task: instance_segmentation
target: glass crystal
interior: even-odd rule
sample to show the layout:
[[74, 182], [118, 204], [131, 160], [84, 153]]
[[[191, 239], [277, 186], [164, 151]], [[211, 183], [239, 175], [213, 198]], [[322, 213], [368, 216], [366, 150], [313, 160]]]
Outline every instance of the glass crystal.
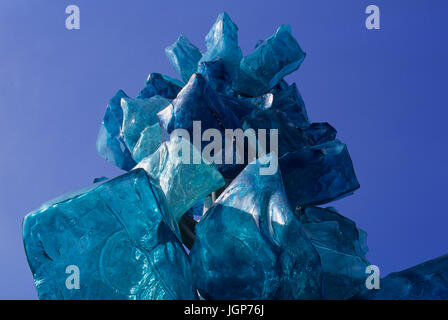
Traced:
[[162, 205], [171, 216], [178, 222], [181, 218], [195, 203], [204, 198], [212, 192], [222, 187], [225, 183], [222, 176], [214, 165], [205, 163], [201, 160], [201, 164], [194, 164], [193, 159], [197, 158], [202, 159], [200, 152], [188, 141], [182, 138], [173, 137], [170, 141], [163, 143], [157, 151], [150, 156], [140, 161], [136, 168], [144, 168], [156, 186], [160, 201]]
[[[228, 105], [226, 105], [226, 100], [222, 99], [208, 84], [201, 74], [194, 74], [186, 85], [179, 94], [168, 107], [158, 113], [159, 121], [162, 131], [162, 140], [169, 140], [170, 134], [176, 129], [184, 129], [188, 132], [190, 139], [194, 139], [194, 121], [201, 126], [197, 129], [196, 136], [201, 138], [204, 131], [208, 129], [214, 129], [219, 131], [224, 138], [225, 129], [236, 129], [241, 127], [239, 120]], [[233, 164], [225, 164], [221, 164], [217, 165], [221, 173], [227, 177], [227, 175], [234, 177], [234, 171], [237, 166]], [[201, 139], [200, 143], [202, 151], [207, 146], [208, 142]]]
[[267, 92], [275, 86], [281, 79], [299, 68], [305, 57], [305, 54], [291, 33], [290, 26], [283, 25], [278, 28], [276, 33], [258, 45], [253, 53], [245, 57], [241, 61], [238, 76], [238, 80], [235, 87], [236, 91], [246, 95], [254, 97], [259, 96]]
[[226, 63], [231, 73], [234, 74], [237, 72], [242, 56], [242, 52], [238, 44], [238, 27], [233, 22], [227, 13], [221, 13], [205, 38], [207, 51], [204, 54], [199, 63], [212, 61], [219, 57]]
[[[98, 183], [77, 192], [66, 195], [50, 202], [25, 217], [23, 225], [24, 246], [40, 299], [196, 299], [188, 258], [179, 240], [180, 236], [177, 225], [173, 219], [161, 206], [144, 170], [137, 169], [113, 179]], [[68, 266], [76, 266], [79, 271], [80, 288], [72, 291], [66, 284], [69, 276], [66, 272]]]
[[303, 207], [309, 205], [323, 204], [350, 194], [360, 187], [356, 177], [351, 159], [346, 145], [337, 140], [322, 144], [308, 147], [301, 150], [285, 154], [279, 160], [279, 165], [281, 170], [285, 177], [284, 182], [287, 195], [291, 205], [294, 207]]
[[[448, 256], [443, 256], [400, 272], [393, 273], [382, 279], [379, 290], [366, 290], [367, 234], [333, 208], [316, 207], [353, 193], [359, 186], [347, 147], [336, 138], [336, 129], [326, 122], [315, 123], [309, 120], [303, 99], [295, 84], [290, 84], [283, 78], [298, 69], [306, 55], [285, 24], [267, 39], [257, 42], [254, 52], [243, 58], [238, 42], [238, 28], [226, 13], [221, 13], [205, 38], [207, 51], [203, 54], [183, 34], [165, 51], [168, 57], [182, 80], [151, 72], [137, 98], [130, 98], [121, 90], [109, 101], [97, 139], [97, 152], [109, 162], [128, 172], [115, 178], [96, 177], [91, 186], [48, 202], [24, 218], [23, 235], [26, 254], [40, 299], [198, 299], [198, 291], [203, 299], [448, 299]], [[257, 140], [262, 129], [267, 133], [266, 150], [273, 159], [258, 152], [259, 159], [248, 164], [252, 159], [236, 163], [236, 148], [232, 148], [233, 163], [210, 163], [203, 152], [217, 135], [204, 136], [206, 129], [212, 129], [223, 138], [227, 129], [255, 129]], [[68, 290], [69, 270], [80, 270], [80, 290]], [[270, 129], [278, 130], [278, 150], [270, 150]], [[278, 170], [266, 175], [261, 172], [277, 158]], [[224, 149], [214, 151], [224, 162], [229, 152], [224, 144]], [[249, 154], [246, 142], [244, 154]]]
[[363, 293], [358, 296], [357, 299], [382, 300], [448, 300], [448, 255], [444, 255], [439, 257], [402, 271], [392, 273], [380, 280], [380, 288], [376, 290], [367, 290], [364, 285]]
[[227, 94], [231, 94], [232, 86], [232, 75], [231, 70], [228, 66], [223, 59], [218, 57], [213, 60], [200, 63], [197, 73], [201, 74], [207, 82], [210, 87], [217, 92]]
[[325, 298], [330, 299], [348, 299], [354, 296], [359, 290], [360, 286], [364, 285], [366, 278], [366, 267], [370, 264], [365, 257], [367, 252], [366, 237], [366, 233], [358, 228], [354, 222], [347, 218], [341, 215], [333, 208], [307, 207], [299, 211], [298, 217], [302, 223], [304, 231], [311, 241], [319, 254], [323, 271], [324, 287]]
[[122, 129], [124, 138], [129, 150], [134, 150], [135, 146], [140, 138], [142, 131], [147, 127], [158, 123], [157, 113], [166, 107], [171, 101], [161, 96], [154, 96], [148, 99], [139, 99], [123, 98], [121, 101], [122, 108], [124, 113], [123, 123], [123, 127]]
[[145, 88], [141, 91], [137, 97], [143, 99], [148, 99], [154, 96], [160, 96], [169, 99], [174, 99], [177, 95], [184, 85], [181, 81], [158, 73], [151, 73], [146, 80], [146, 84]]
[[121, 132], [123, 119], [123, 111], [121, 107], [121, 98], [127, 98], [127, 95], [120, 89], [115, 96], [110, 100], [107, 106], [104, 118], [99, 131], [96, 144], [97, 150], [100, 155], [108, 161], [122, 169], [127, 171], [134, 167], [136, 163], [133, 159], [130, 151], [125, 142]]
[[176, 71], [184, 82], [188, 82], [188, 81], [192, 74], [196, 72], [198, 65], [199, 60], [203, 57], [199, 49], [195, 46], [182, 34], [175, 43], [165, 49], [165, 52], [172, 65], [173, 65]]
[[260, 169], [265, 161], [264, 158], [256, 162], [249, 164], [242, 172], [224, 191], [196, 226], [196, 239], [190, 254], [193, 272], [200, 295], [207, 299], [312, 299], [321, 298], [322, 290], [321, 268], [318, 254], [304, 232], [299, 221], [294, 215], [285, 196], [280, 171], [273, 175], [260, 175]]

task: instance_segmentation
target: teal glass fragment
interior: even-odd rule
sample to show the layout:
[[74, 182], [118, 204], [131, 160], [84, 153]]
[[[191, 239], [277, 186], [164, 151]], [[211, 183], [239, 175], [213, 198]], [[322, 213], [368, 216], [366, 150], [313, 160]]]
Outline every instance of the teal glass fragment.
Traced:
[[154, 96], [160, 96], [169, 99], [174, 99], [182, 88], [184, 84], [180, 81], [176, 79], [157, 73], [150, 73], [146, 80], [146, 85], [144, 89], [140, 92], [137, 98], [142, 99], [148, 99]]
[[[171, 216], [178, 222], [185, 213], [197, 202], [216, 190], [222, 187], [225, 183], [222, 176], [213, 164], [204, 163], [201, 153], [188, 141], [182, 138], [174, 137], [172, 139], [162, 144], [159, 149], [150, 156], [140, 161], [136, 168], [144, 168], [156, 186], [160, 201], [162, 205]], [[192, 163], [195, 159], [199, 159], [199, 164]]]
[[284, 181], [285, 185], [286, 193], [290, 202], [293, 207], [302, 207], [310, 205], [323, 204], [350, 194], [354, 191], [359, 188], [359, 183], [356, 177], [351, 159], [346, 146], [338, 140], [334, 140], [323, 144], [307, 147], [295, 152], [287, 153], [279, 159], [279, 165], [281, 170], [285, 177]]
[[[24, 246], [40, 299], [196, 299], [196, 293], [193, 285], [191, 271], [188, 258], [179, 240], [180, 236], [177, 225], [161, 206], [144, 170], [138, 169], [71, 194], [66, 195], [48, 203], [25, 217], [23, 225]], [[77, 272], [79, 279], [79, 288], [73, 287], [77, 281], [69, 278], [71, 272]]]
[[314, 299], [322, 298], [322, 279], [320, 261], [316, 251], [304, 232], [299, 221], [294, 215], [285, 196], [280, 171], [273, 175], [261, 175], [260, 170], [264, 165], [265, 160], [261, 159], [248, 165], [232, 183], [224, 191], [196, 226], [196, 238], [190, 254], [196, 284], [201, 296], [207, 299]]
[[364, 285], [363, 292], [357, 296], [358, 299], [381, 300], [448, 300], [448, 255], [442, 256], [425, 262], [405, 270], [398, 272], [391, 273], [380, 281], [380, 285], [378, 289], [372, 289], [368, 290]]
[[155, 123], [155, 124], [147, 126], [141, 133], [139, 139], [135, 145], [132, 155], [133, 159], [138, 163], [139, 162], [146, 157], [147, 157], [154, 153], [158, 149], [161, 144], [162, 139], [161, 134], [161, 129], [159, 123]]
[[356, 224], [349, 219], [341, 215], [333, 208], [307, 207], [298, 211], [298, 216], [303, 226], [305, 232], [313, 244], [319, 254], [323, 272], [325, 299], [349, 299], [356, 295], [365, 282], [366, 278], [366, 267], [370, 265], [365, 256], [367, 252], [366, 238], [367, 234], [363, 231], [357, 228]]
[[190, 42], [184, 35], [180, 35], [180, 36], [175, 43], [165, 49], [165, 52], [172, 65], [173, 65], [176, 71], [184, 82], [188, 82], [188, 81], [192, 74], [196, 72], [198, 65], [199, 60], [202, 58], [202, 54], [199, 49]]
[[281, 79], [299, 68], [305, 57], [305, 53], [291, 34], [290, 26], [283, 25], [278, 28], [275, 34], [259, 44], [253, 53], [245, 57], [241, 61], [238, 76], [238, 80], [235, 85], [235, 90], [245, 95], [253, 97], [259, 96], [271, 90]]
[[121, 107], [121, 98], [127, 98], [127, 96], [121, 89], [117, 93], [109, 102], [106, 109], [105, 115], [98, 134], [96, 145], [98, 153], [106, 160], [120, 168], [127, 171], [134, 167], [136, 163], [133, 159], [131, 153], [126, 144], [122, 135], [123, 111]]
[[209, 62], [219, 58], [227, 65], [232, 75], [236, 74], [242, 57], [242, 52], [238, 44], [238, 28], [234, 22], [231, 19], [227, 13], [221, 13], [205, 38], [207, 50], [199, 61], [199, 65], [203, 62]]

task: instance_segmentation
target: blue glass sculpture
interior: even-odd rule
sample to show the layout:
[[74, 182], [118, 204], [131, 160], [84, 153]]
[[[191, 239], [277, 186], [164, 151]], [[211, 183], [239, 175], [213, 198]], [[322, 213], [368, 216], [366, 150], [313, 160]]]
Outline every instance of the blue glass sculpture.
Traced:
[[152, 125], [150, 125], [141, 131], [139, 139], [135, 145], [132, 154], [133, 159], [138, 163], [143, 159], [153, 154], [158, 149], [160, 145], [162, 140], [161, 133], [161, 129], [159, 123], [155, 123]]

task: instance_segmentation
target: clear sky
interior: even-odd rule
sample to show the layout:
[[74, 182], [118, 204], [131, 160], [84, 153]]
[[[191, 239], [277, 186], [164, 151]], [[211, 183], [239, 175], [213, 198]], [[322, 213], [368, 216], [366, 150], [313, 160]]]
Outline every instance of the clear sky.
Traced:
[[[271, 35], [280, 24], [289, 24], [307, 56], [300, 70], [286, 79], [296, 83], [305, 100], [309, 117], [316, 122], [329, 121], [338, 131], [338, 137], [348, 145], [361, 186], [354, 195], [331, 204], [369, 233], [370, 262], [379, 266], [383, 275], [406, 268], [448, 252], [447, 212], [445, 194], [448, 189], [448, 153], [446, 145], [448, 52], [446, 15], [448, 2], [440, 0], [421, 1], [351, 0], [222, 0], [218, 1], [180, 0], [128, 0], [112, 1], [70, 0], [1, 0], [0, 5], [0, 149], [0, 299], [33, 299], [37, 297], [22, 245], [21, 221], [28, 212], [54, 197], [90, 184], [95, 177], [117, 175], [121, 172], [96, 154], [95, 141], [107, 102], [119, 88], [134, 97], [143, 86], [146, 77], [151, 71], [177, 76], [165, 56], [164, 49], [182, 33], [203, 50], [204, 37], [220, 12], [227, 11], [239, 27], [240, 45], [244, 54], [250, 53], [257, 41]], [[71, 4], [79, 5], [81, 12], [81, 30], [69, 31], [65, 28], [65, 7]], [[368, 31], [365, 26], [365, 8], [370, 4], [377, 4], [381, 11], [381, 29]]]

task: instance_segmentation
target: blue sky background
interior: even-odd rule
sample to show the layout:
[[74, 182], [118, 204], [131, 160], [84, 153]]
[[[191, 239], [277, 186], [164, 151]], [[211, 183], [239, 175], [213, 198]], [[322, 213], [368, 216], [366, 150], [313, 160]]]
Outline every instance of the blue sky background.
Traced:
[[[99, 125], [107, 102], [120, 88], [134, 97], [143, 86], [146, 77], [151, 71], [177, 76], [165, 57], [164, 49], [182, 33], [203, 50], [204, 37], [220, 12], [227, 11], [239, 27], [240, 44], [244, 54], [250, 53], [258, 40], [270, 36], [280, 24], [288, 24], [308, 56], [301, 68], [286, 79], [296, 83], [305, 100], [310, 119], [317, 122], [328, 121], [337, 129], [339, 138], [348, 145], [361, 186], [354, 195], [331, 204], [369, 233], [369, 260], [381, 268], [382, 275], [409, 267], [448, 252], [446, 193], [448, 189], [448, 154], [446, 144], [448, 51], [446, 14], [448, 5], [447, 1], [323, 0], [153, 1], [149, 0], [103, 1], [1, 0], [0, 6], [0, 135], [2, 142], [0, 149], [0, 299], [33, 299], [37, 297], [24, 253], [21, 235], [21, 222], [25, 214], [58, 195], [89, 185], [96, 176], [112, 177], [121, 173], [96, 154], [95, 143]], [[369, 31], [364, 27], [365, 7], [374, 3], [381, 8], [381, 30]], [[65, 27], [65, 7], [74, 3], [81, 8], [81, 30], [68, 32]]]

